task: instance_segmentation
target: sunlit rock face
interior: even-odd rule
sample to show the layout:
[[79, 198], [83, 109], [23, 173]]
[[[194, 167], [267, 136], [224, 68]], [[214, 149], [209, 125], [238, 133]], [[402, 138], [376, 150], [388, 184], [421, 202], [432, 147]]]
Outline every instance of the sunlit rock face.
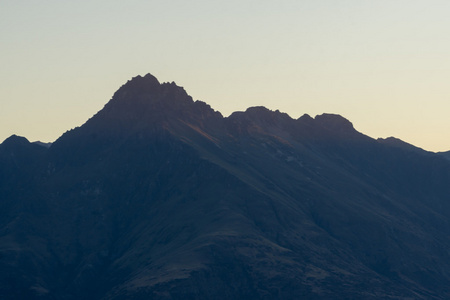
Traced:
[[256, 106], [225, 118], [203, 102], [193, 100], [184, 89], [173, 83], [161, 83], [152, 75], [135, 77], [120, 88], [102, 110], [81, 126], [67, 132], [48, 148], [14, 135], [0, 144], [0, 298], [5, 299], [449, 299], [450, 294], [450, 162], [446, 153], [430, 153], [395, 139], [374, 140], [355, 130], [349, 121], [339, 115], [325, 114], [313, 118], [307, 115], [294, 120], [287, 114]]

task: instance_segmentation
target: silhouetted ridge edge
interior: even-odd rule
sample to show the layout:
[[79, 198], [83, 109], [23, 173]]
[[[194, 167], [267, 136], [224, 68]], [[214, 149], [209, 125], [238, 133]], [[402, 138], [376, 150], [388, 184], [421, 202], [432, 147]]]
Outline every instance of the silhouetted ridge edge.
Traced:
[[12, 135], [4, 140], [1, 144], [1, 145], [5, 146], [22, 145], [26, 145], [30, 144], [29, 140], [27, 138], [13, 134], [14, 135]]
[[450, 162], [436, 154], [408, 151], [370, 138], [356, 131], [348, 120], [338, 115], [325, 114], [311, 118], [308, 114], [294, 120], [286, 114], [263, 107], [252, 107], [225, 118], [204, 102], [195, 101], [174, 83], [160, 83], [151, 75], [135, 77], [120, 88], [104, 108], [83, 125], [65, 134], [48, 149], [28, 142], [25, 138], [13, 136], [0, 146], [0, 299], [152, 299], [156, 300], [209, 299], [450, 299], [450, 189]]

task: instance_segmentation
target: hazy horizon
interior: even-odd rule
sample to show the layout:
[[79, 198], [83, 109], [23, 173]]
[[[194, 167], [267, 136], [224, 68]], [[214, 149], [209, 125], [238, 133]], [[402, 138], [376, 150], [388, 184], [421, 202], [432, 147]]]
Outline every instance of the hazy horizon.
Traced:
[[450, 32], [450, 3], [445, 1], [333, 1], [308, 2], [302, 1], [229, 1], [225, 3], [217, 1], [167, 1], [93, 1], [86, 3], [15, 1], [5, 0], [0, 5], [0, 39], [2, 43], [0, 78], [0, 141], [16, 133], [32, 141], [52, 142], [68, 130], [81, 125], [104, 106], [120, 86], [135, 76], [151, 73], [161, 82], [174, 81], [185, 89], [194, 99], [206, 102], [225, 116], [252, 106], [262, 106], [288, 113], [293, 119], [305, 114], [313, 116], [325, 113], [339, 114], [351, 121], [357, 130], [374, 138], [392, 136], [430, 151], [450, 151], [449, 85], [450, 71], [450, 43], [447, 38]]

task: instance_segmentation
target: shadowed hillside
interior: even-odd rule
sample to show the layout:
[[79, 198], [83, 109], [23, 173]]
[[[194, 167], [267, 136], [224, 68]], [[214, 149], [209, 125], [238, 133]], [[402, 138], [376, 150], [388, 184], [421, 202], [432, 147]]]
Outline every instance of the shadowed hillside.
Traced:
[[443, 155], [427, 152], [396, 139], [374, 140], [355, 130], [350, 122], [339, 115], [325, 114], [313, 118], [307, 115], [294, 120], [286, 114], [261, 107], [253, 107], [225, 118], [203, 102], [195, 101], [180, 87], [172, 83], [160, 83], [150, 74], [134, 78], [121, 87], [103, 109], [81, 126], [67, 132], [48, 148], [14, 135], [0, 144], [0, 298], [7, 299], [449, 299], [450, 294], [450, 162]]

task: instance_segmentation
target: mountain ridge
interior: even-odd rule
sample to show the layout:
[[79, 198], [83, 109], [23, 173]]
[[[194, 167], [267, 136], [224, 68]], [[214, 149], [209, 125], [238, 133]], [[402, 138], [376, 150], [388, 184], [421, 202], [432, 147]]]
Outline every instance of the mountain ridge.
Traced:
[[225, 118], [203, 102], [195, 101], [181, 88], [172, 83], [160, 83], [153, 75], [135, 77], [119, 89], [105, 107], [81, 126], [67, 132], [47, 149], [17, 137], [0, 144], [0, 253], [0, 297], [7, 299], [211, 299], [349, 299], [445, 299], [450, 297], [450, 254], [447, 250], [450, 246], [450, 162], [440, 155], [416, 150], [407, 145], [374, 140], [355, 130], [351, 122], [338, 115], [326, 114], [312, 118], [308, 114], [294, 120], [287, 114], [261, 107], [253, 107]]

